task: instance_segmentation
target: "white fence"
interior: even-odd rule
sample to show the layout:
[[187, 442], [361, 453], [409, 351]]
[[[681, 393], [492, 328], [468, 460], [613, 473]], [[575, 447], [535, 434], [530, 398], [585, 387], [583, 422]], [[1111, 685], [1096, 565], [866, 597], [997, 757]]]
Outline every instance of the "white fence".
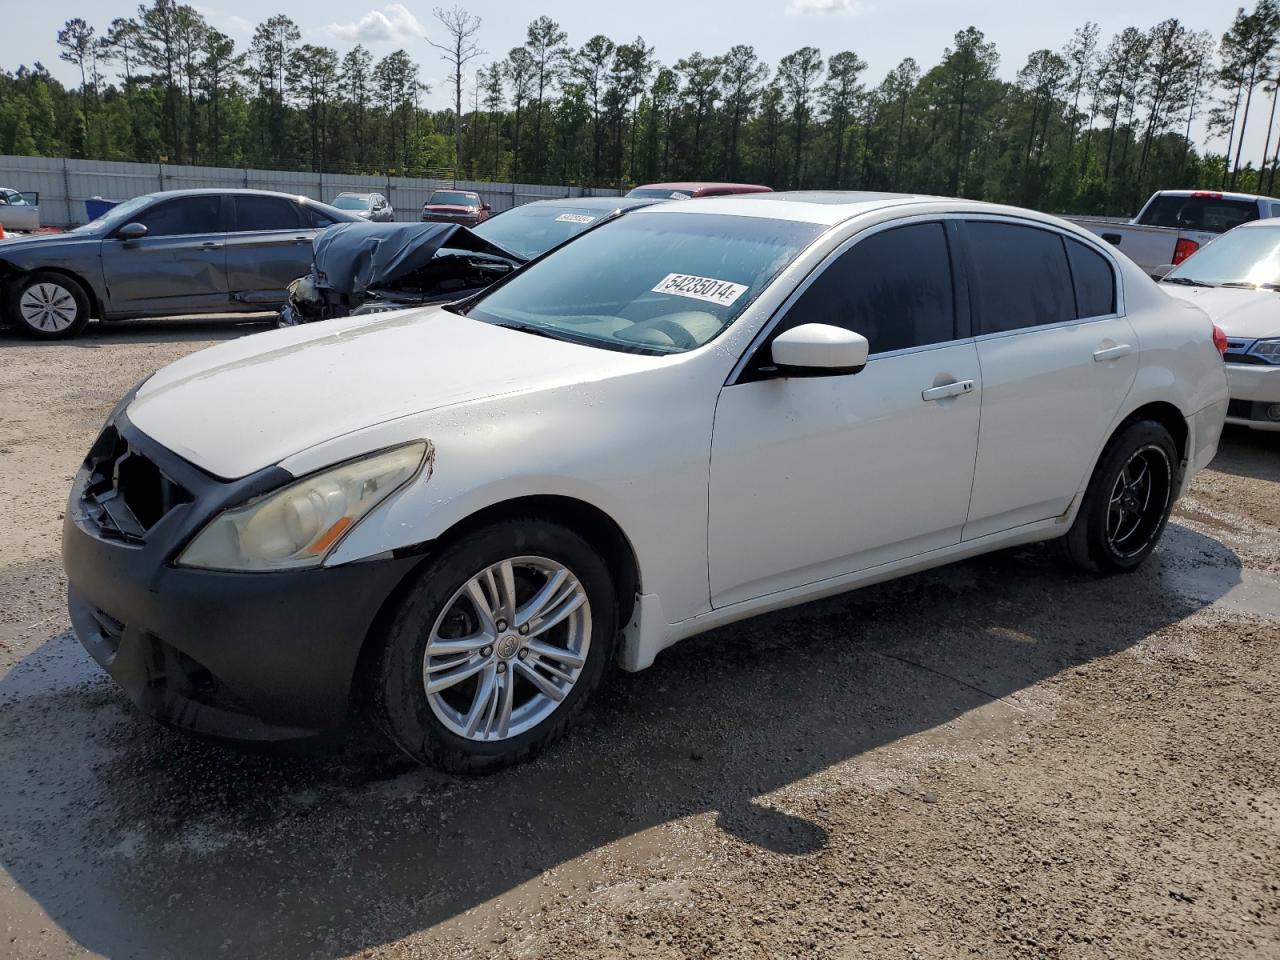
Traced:
[[173, 165], [0, 155], [0, 186], [38, 192], [42, 225], [67, 227], [88, 222], [84, 201], [95, 198], [119, 201], [154, 191], [208, 187], [267, 189], [330, 202], [342, 191], [378, 191], [388, 197], [399, 220], [417, 221], [421, 208], [433, 189], [452, 188], [475, 191], [498, 212], [533, 200], [594, 195], [619, 195], [616, 189], [377, 176]]

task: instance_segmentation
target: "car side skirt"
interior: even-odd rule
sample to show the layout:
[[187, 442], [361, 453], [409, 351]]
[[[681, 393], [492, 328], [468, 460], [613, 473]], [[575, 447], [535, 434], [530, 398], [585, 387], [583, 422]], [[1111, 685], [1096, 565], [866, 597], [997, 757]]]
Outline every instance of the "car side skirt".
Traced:
[[828, 597], [1012, 546], [1049, 540], [1066, 534], [1080, 501], [1078, 496], [1063, 514], [929, 552], [722, 607], [676, 623], [667, 623], [663, 614], [661, 598], [653, 593], [638, 596], [631, 622], [624, 630], [619, 664], [624, 670], [637, 671], [652, 665], [658, 653], [681, 640], [756, 615]]

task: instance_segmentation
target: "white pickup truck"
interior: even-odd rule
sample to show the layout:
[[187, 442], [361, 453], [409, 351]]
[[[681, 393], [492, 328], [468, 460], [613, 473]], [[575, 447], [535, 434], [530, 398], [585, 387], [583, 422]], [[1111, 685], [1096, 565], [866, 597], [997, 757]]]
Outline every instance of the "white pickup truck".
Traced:
[[1180, 263], [1218, 235], [1246, 222], [1280, 216], [1280, 200], [1256, 195], [1196, 190], [1165, 190], [1154, 193], [1132, 221], [1122, 221], [1071, 217], [1067, 219], [1096, 234], [1132, 259], [1150, 275], [1160, 266]]

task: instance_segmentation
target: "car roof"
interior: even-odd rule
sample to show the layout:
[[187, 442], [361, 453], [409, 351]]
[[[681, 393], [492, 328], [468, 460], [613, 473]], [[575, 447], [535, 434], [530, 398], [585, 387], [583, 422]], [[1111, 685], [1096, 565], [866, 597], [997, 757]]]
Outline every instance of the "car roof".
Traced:
[[328, 207], [329, 205], [302, 195], [282, 192], [253, 189], [235, 188], [189, 188], [176, 190], [154, 191], [143, 195], [158, 198], [172, 198], [188, 196], [217, 195], [234, 195], [276, 197], [283, 197], [294, 201]]
[[659, 213], [674, 212], [697, 215], [722, 214], [751, 217], [800, 221], [830, 226], [855, 216], [883, 207], [929, 199], [914, 195], [848, 191], [796, 191], [736, 195], [700, 198], [697, 203], [664, 204], [637, 213]]
[[459, 193], [470, 195], [478, 196], [477, 191], [460, 188], [454, 188], [439, 187], [435, 188], [432, 188], [432, 193], [442, 192]]
[[377, 191], [342, 191], [336, 196], [341, 197], [347, 196], [362, 197], [370, 197]]
[[1160, 196], [1186, 197], [1200, 197], [1208, 199], [1221, 199], [1241, 201], [1255, 201], [1260, 200], [1280, 202], [1274, 198], [1266, 196], [1235, 192], [1227, 192], [1212, 190], [1175, 189], [1173, 190], [1162, 190], [1158, 192]]
[[[855, 191], [788, 191], [703, 198], [694, 203], [670, 203], [635, 211], [634, 216], [659, 215], [725, 215], [806, 222], [826, 226], [833, 226], [855, 217], [885, 209], [910, 205], [931, 206], [930, 212], [965, 212], [1007, 215], [1061, 226], [1064, 222], [1049, 215], [1026, 209], [977, 201], [924, 195]], [[1083, 236], [1088, 235], [1082, 230], [1075, 230]]]
[[731, 182], [692, 181], [684, 182], [668, 182], [641, 184], [632, 189], [666, 189], [693, 192], [710, 188], [731, 188], [743, 190], [766, 192], [771, 192], [772, 188], [762, 185]]
[[542, 206], [600, 210], [629, 209], [640, 206], [647, 206], [663, 202], [657, 198], [632, 198], [616, 196], [591, 196], [583, 197], [556, 198], [534, 201], [520, 206]]

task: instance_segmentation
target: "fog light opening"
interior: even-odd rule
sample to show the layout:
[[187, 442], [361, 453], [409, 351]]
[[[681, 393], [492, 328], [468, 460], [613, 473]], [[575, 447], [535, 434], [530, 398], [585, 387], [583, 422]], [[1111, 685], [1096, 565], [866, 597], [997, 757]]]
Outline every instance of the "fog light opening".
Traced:
[[1267, 418], [1273, 421], [1280, 421], [1280, 403], [1274, 403], [1269, 405], [1265, 409], [1265, 414]]

